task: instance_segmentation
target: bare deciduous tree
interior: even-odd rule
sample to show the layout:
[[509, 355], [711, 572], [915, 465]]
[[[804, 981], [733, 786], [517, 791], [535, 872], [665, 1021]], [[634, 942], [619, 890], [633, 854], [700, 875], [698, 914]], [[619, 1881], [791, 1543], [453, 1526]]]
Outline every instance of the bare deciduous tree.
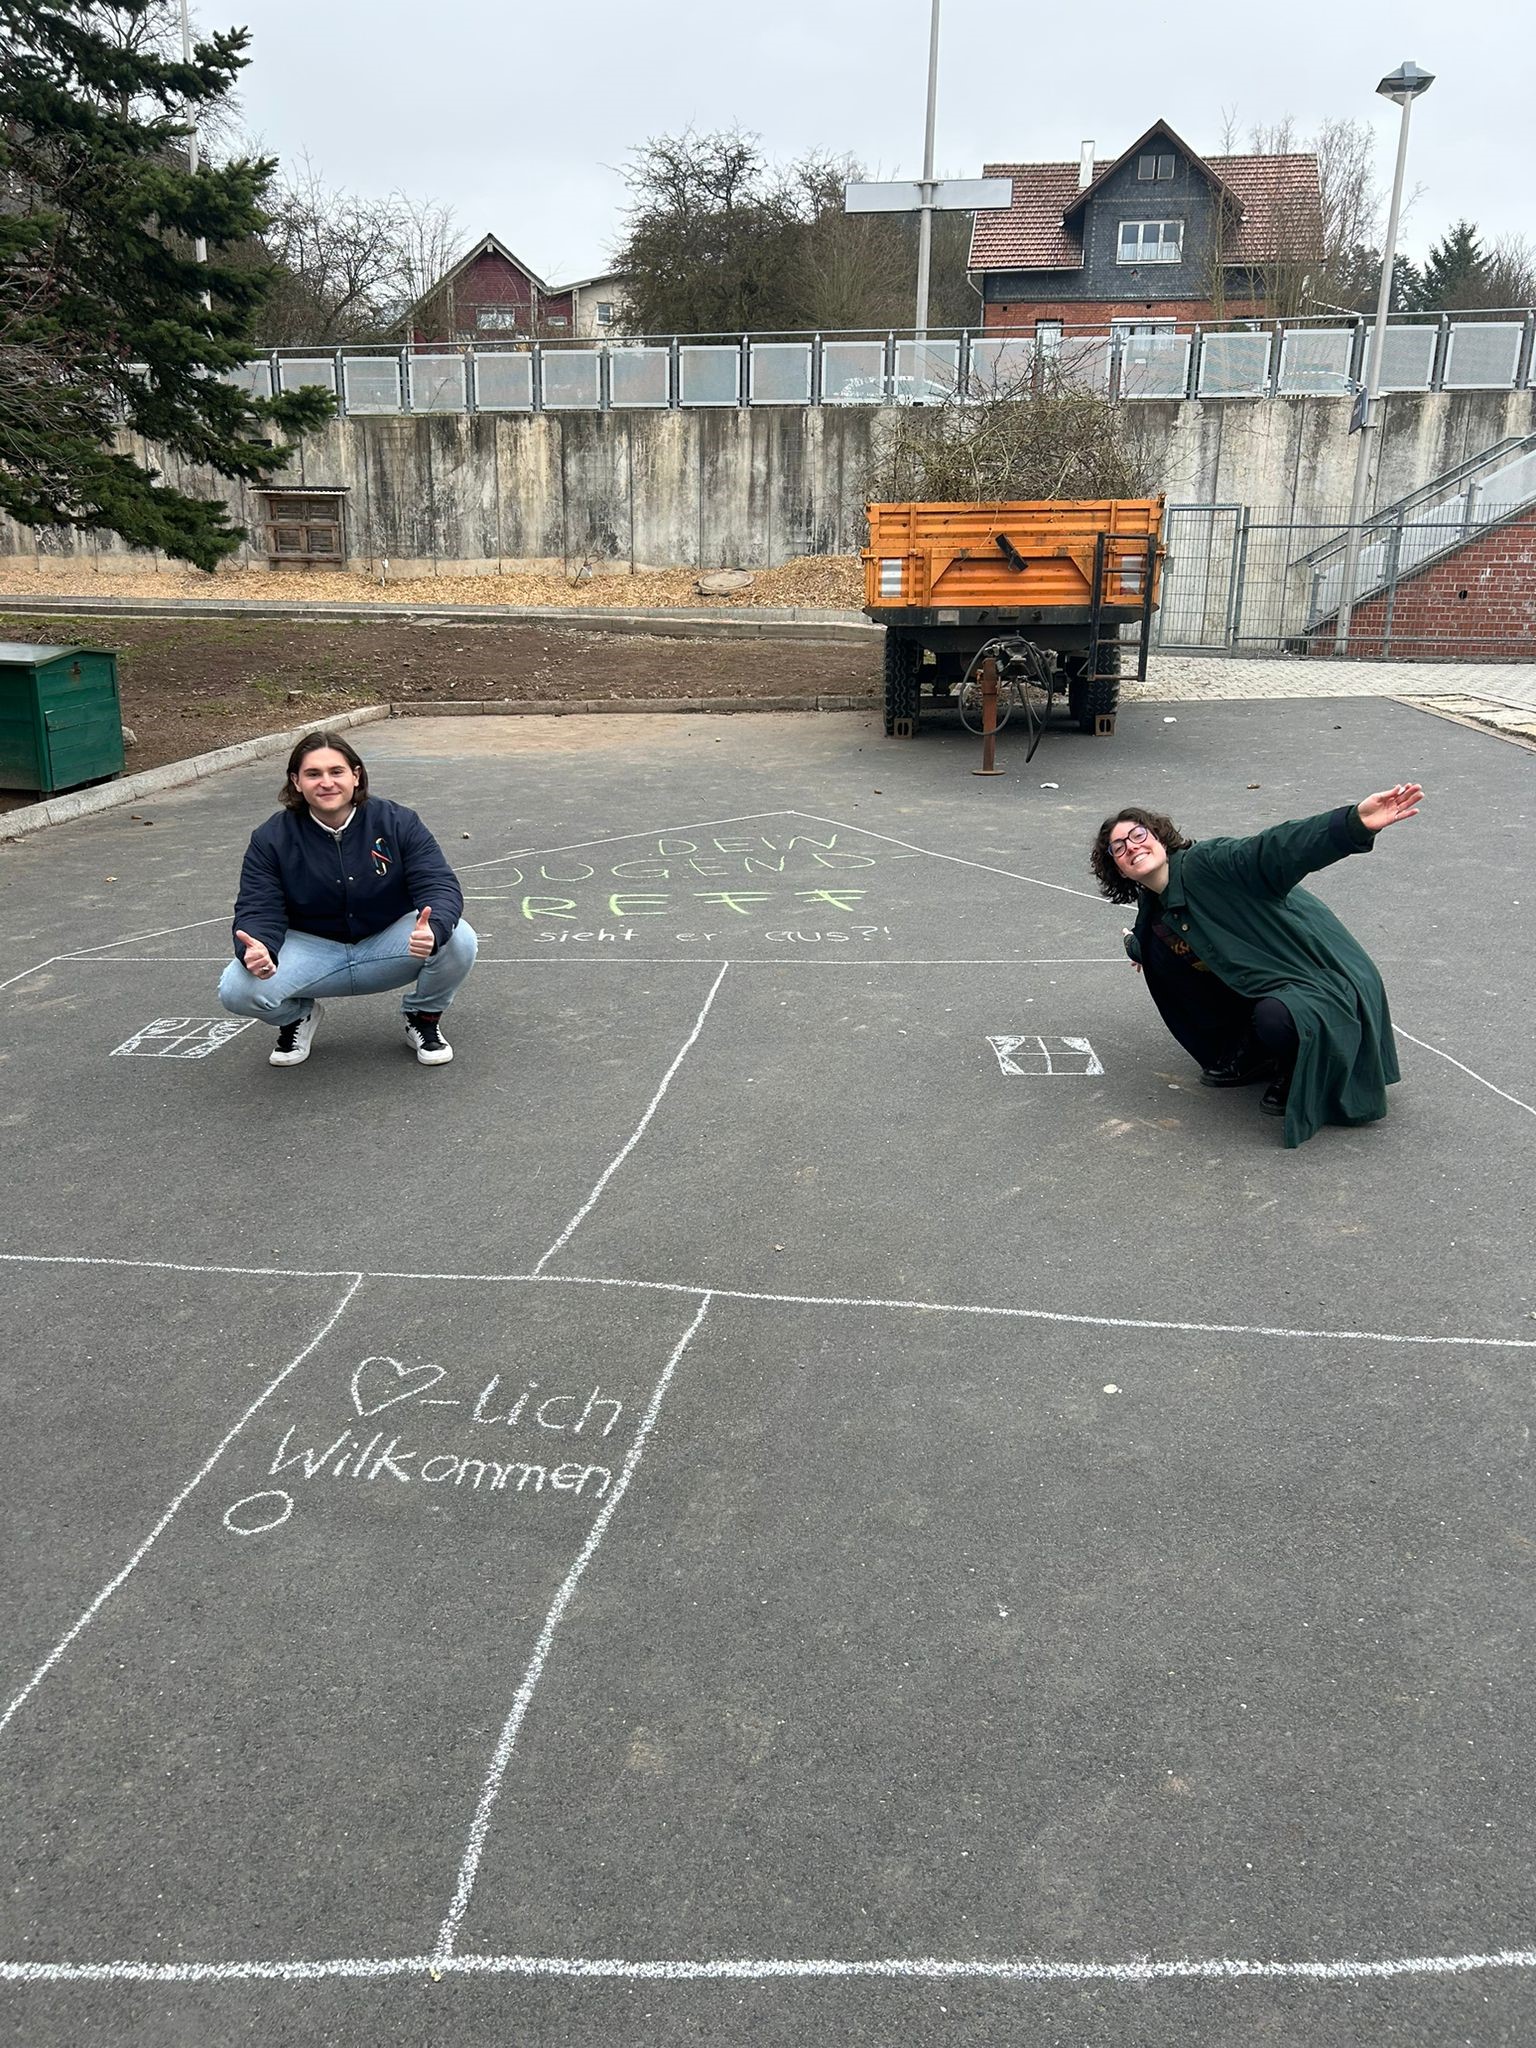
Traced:
[[398, 336], [409, 309], [452, 264], [453, 211], [439, 202], [418, 200], [398, 192], [374, 200], [330, 187], [308, 157], [275, 186], [267, 201], [270, 219], [261, 241], [276, 273], [261, 325], [259, 339], [268, 346], [334, 344]]
[[[625, 235], [614, 262], [626, 275], [628, 331], [714, 333], [909, 326], [914, 316], [917, 229], [915, 215], [844, 213], [843, 187], [864, 174], [855, 160], [817, 152], [778, 167], [766, 159], [756, 138], [734, 131], [655, 138], [637, 153], [627, 174], [632, 196]], [[934, 327], [976, 324], [979, 304], [965, 277], [970, 216], [939, 214], [934, 225], [929, 319]]]

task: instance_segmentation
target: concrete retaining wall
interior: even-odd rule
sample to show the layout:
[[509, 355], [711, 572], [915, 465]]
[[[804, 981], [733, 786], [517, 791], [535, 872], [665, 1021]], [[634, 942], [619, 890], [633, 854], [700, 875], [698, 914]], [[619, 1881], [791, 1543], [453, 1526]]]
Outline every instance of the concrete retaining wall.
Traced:
[[[374, 573], [387, 558], [391, 577], [435, 573], [471, 574], [590, 561], [595, 572], [651, 567], [770, 567], [804, 554], [852, 554], [863, 544], [865, 480], [892, 415], [879, 408], [827, 406], [617, 414], [429, 415], [338, 420], [300, 443], [285, 481], [347, 490], [349, 548], [354, 568]], [[1135, 403], [1127, 408], [1155, 483], [1172, 501], [1277, 508], [1296, 521], [1333, 515], [1349, 503], [1356, 445], [1347, 432], [1349, 402], [1335, 397]], [[1389, 503], [1506, 436], [1536, 431], [1536, 391], [1407, 393], [1387, 399], [1373, 505]], [[110, 536], [35, 534], [0, 517], [0, 555], [89, 554], [101, 569], [143, 568], [147, 561]], [[261, 515], [254, 494], [194, 470], [130, 437], [123, 444], [181, 488], [226, 500], [237, 523], [255, 531]]]

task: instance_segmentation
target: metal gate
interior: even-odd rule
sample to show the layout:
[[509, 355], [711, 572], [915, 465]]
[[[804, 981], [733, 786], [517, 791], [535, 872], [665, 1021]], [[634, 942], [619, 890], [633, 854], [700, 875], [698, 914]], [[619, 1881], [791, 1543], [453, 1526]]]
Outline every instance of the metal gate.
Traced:
[[1247, 507], [1237, 504], [1167, 506], [1164, 523], [1164, 557], [1153, 645], [1169, 649], [1217, 649], [1231, 646], [1235, 627], [1234, 611]]
[[1536, 645], [1524, 621], [1536, 612], [1536, 498], [1496, 503], [1467, 494], [1422, 505], [1415, 499], [1377, 514], [1355, 530], [1342, 510], [1301, 522], [1272, 511], [1227, 504], [1169, 506], [1165, 510], [1165, 558], [1153, 646], [1164, 650], [1332, 655], [1346, 578], [1352, 582], [1353, 608], [1346, 650], [1355, 657], [1532, 660]]

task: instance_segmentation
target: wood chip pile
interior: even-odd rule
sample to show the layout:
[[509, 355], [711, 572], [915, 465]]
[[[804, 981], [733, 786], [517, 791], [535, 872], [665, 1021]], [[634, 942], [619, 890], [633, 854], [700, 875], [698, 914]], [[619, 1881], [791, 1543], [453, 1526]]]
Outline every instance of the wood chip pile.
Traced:
[[284, 603], [299, 607], [310, 602], [387, 602], [417, 607], [489, 605], [543, 608], [560, 606], [625, 610], [695, 608], [810, 607], [860, 610], [864, 601], [863, 572], [857, 557], [803, 557], [776, 568], [754, 571], [752, 588], [726, 596], [703, 598], [694, 587], [700, 571], [686, 568], [618, 574], [597, 573], [579, 581], [560, 571], [403, 579], [381, 584], [372, 575], [326, 571], [295, 573], [225, 566], [213, 576], [184, 565], [98, 570], [89, 556], [0, 559], [0, 604], [8, 597], [210, 598]]

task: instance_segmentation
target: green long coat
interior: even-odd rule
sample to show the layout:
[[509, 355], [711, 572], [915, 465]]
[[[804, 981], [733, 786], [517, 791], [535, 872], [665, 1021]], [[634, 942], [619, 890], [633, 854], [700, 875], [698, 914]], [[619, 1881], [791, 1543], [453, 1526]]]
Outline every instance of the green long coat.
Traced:
[[1380, 974], [1365, 951], [1325, 903], [1298, 886], [1302, 877], [1355, 853], [1369, 852], [1375, 840], [1352, 806], [1267, 829], [1251, 837], [1206, 839], [1169, 855], [1169, 881], [1160, 896], [1142, 888], [1135, 931], [1139, 942], [1158, 911], [1216, 976], [1246, 998], [1276, 997], [1288, 1007], [1301, 1040], [1284, 1121], [1284, 1144], [1298, 1147], [1325, 1123], [1363, 1124], [1386, 1114], [1386, 1085], [1400, 1079], [1388, 1004]]

